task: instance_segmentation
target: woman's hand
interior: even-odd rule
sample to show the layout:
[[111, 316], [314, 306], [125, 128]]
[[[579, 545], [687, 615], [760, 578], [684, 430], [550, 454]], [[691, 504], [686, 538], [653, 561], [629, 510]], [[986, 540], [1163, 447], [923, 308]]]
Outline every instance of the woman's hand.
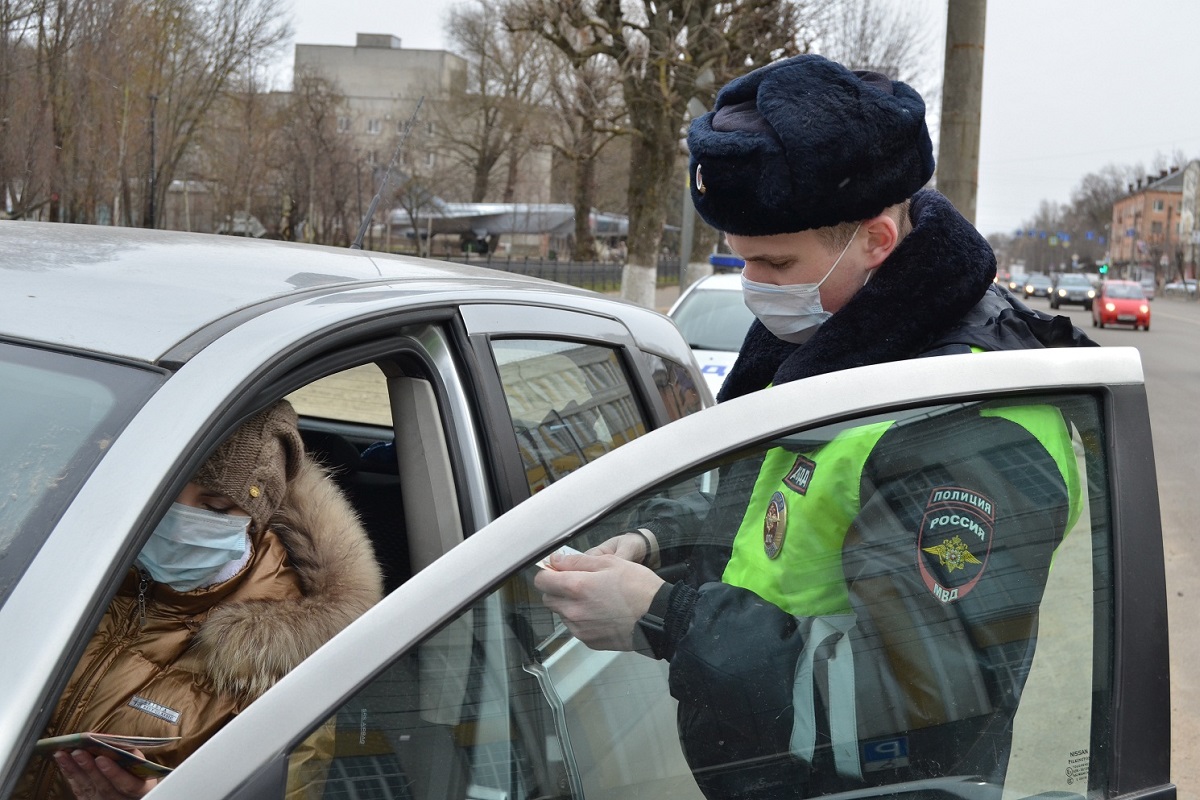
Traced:
[[[84, 750], [78, 749], [70, 752], [60, 751], [54, 753], [53, 758], [76, 798], [90, 798], [96, 800], [120, 800], [124, 798], [141, 798], [157, 785], [158, 780], [140, 778], [119, 767], [113, 760], [105, 756], [95, 756]], [[134, 750], [135, 755], [142, 756], [140, 751]]]

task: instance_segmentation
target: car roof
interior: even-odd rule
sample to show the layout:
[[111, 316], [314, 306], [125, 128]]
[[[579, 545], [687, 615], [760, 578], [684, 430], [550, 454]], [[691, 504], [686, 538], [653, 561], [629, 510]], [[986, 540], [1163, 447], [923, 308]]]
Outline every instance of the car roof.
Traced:
[[741, 271], [735, 272], [718, 272], [703, 278], [697, 283], [697, 289], [704, 289], [742, 291], [741, 276]]
[[740, 294], [742, 290], [741, 279], [741, 270], [731, 272], [721, 271], [702, 277], [683, 289], [668, 311], [668, 316], [674, 316], [677, 310], [686, 303], [691, 295], [696, 292], [719, 291], [737, 292]]
[[539, 292], [596, 296], [584, 290], [491, 269], [375, 252], [213, 235], [114, 227], [32, 222], [2, 221], [0, 233], [0, 339], [36, 342], [65, 349], [76, 349], [154, 363], [182, 341], [193, 339], [191, 352], [235, 326], [237, 320], [255, 316], [277, 306], [348, 291], [370, 289], [417, 293], [514, 289]]

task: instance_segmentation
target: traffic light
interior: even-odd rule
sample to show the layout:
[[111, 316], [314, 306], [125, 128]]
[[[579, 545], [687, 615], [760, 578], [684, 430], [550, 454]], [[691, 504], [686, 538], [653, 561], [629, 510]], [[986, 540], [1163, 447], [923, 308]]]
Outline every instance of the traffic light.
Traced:
[[1099, 274], [1103, 275], [1107, 274], [1109, 267], [1108, 263], [1101, 263], [1098, 268]]

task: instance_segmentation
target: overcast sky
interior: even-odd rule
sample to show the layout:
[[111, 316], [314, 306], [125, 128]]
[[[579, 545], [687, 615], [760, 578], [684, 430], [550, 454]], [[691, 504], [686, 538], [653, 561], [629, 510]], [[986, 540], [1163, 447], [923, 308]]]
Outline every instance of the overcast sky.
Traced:
[[[1200, 3], [1195, 0], [1147, 0], [1119, 4], [1089, 0], [991, 0], [987, 15], [977, 225], [984, 233], [1012, 232], [1034, 216], [1042, 200], [1066, 203], [1083, 177], [1110, 164], [1150, 167], [1156, 156], [1182, 151], [1188, 158], [1200, 157]], [[354, 0], [338, 3], [327, 0], [283, 0], [292, 7], [295, 43], [353, 45], [358, 31], [398, 35], [404, 48], [443, 49], [447, 43], [443, 21], [454, 0]], [[940, 76], [944, 47], [946, 0], [894, 0], [919, 9], [930, 21], [930, 74]], [[291, 48], [282, 75], [290, 81]]]

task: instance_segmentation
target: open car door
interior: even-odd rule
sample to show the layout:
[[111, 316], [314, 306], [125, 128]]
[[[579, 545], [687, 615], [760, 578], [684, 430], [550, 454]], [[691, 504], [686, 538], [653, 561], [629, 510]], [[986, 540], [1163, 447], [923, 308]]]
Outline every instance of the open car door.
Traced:
[[[685, 759], [681, 738], [696, 744], [697, 731], [676, 722], [682, 666], [635, 652], [594, 651], [572, 636], [532, 586], [539, 559], [565, 544], [584, 550], [633, 525], [649, 505], [691, 509], [670, 548], [682, 554], [697, 546], [731, 547], [738, 530], [695, 511], [730, 488], [741, 466], [756, 475], [768, 458], [788, 459], [791, 492], [814, 485], [828, 447], [869, 430], [894, 437], [896, 445], [878, 484], [919, 497], [920, 514], [890, 518], [898, 550], [836, 548], [858, 621], [849, 640], [858, 704], [849, 733], [827, 740], [840, 706], [833, 680], [840, 637], [829, 637], [827, 652], [808, 653], [816, 712], [811, 793], [848, 797], [1175, 797], [1169, 774], [1170, 705], [1163, 558], [1154, 463], [1141, 364], [1136, 350], [1088, 348], [939, 357], [868, 367], [782, 385], [700, 412], [637, 439], [553, 483], [432, 563], [297, 668], [190, 758], [155, 791], [161, 798], [408, 798], [423, 799], [703, 797], [700, 784], [719, 796], [722, 776], [748, 765]], [[1023, 460], [965, 421], [1001, 420], [1035, 429], [1034, 417], [1057, 420], [1065, 433], [1050, 459]], [[1033, 508], [1029, 522], [1055, 531], [1039, 569], [999, 520], [1018, 499], [1057, 492], [1066, 496], [1053, 521]], [[981, 460], [999, 483], [991, 496], [958, 487], [953, 478], [962, 453]], [[920, 594], [880, 601], [877, 581], [910, 569]], [[772, 541], [771, 495], [758, 522], [741, 520], [766, 551], [799, 545]], [[775, 630], [737, 630], [747, 658], [770, 649]], [[675, 581], [695, 562], [663, 565], [663, 578]], [[739, 663], [734, 650], [727, 673], [754, 675], [756, 664]], [[739, 753], [743, 742], [714, 741], [708, 751]], [[923, 716], [911, 710], [915, 686], [925, 691]], [[728, 696], [713, 692], [700, 711], [721, 705]], [[848, 782], [823, 779], [821, 769], [855, 778]], [[857, 519], [848, 538], [870, 538]], [[957, 658], [945, 657], [947, 641], [962, 645]], [[941, 623], [926, 625], [929, 608], [941, 610]], [[844, 473], [862, 482], [867, 469]], [[801, 756], [765, 752], [776, 760]]]

